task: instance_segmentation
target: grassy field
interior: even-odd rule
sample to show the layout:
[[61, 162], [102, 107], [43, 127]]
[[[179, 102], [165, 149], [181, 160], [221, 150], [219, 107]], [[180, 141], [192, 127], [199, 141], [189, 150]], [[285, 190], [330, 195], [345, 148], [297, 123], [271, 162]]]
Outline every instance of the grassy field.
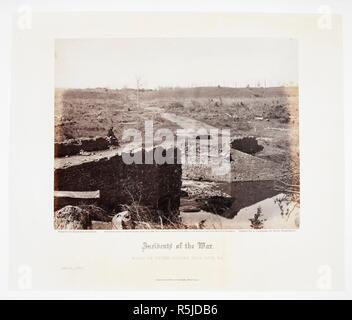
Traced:
[[264, 148], [257, 156], [280, 163], [285, 163], [293, 158], [297, 160], [299, 156], [298, 139], [298, 87], [248, 88], [201, 87], [197, 88], [165, 88], [157, 90], [140, 90], [138, 100], [136, 90], [132, 89], [113, 90], [104, 88], [88, 89], [56, 89], [55, 96], [55, 141], [62, 141], [72, 138], [104, 136], [112, 125], [116, 136], [121, 139], [123, 130], [127, 128], [134, 128], [143, 130], [145, 120], [153, 120], [155, 129], [162, 128], [176, 129], [177, 125], [162, 118], [161, 113], [166, 112], [193, 118], [218, 128], [230, 128], [232, 136], [255, 136]]
[[129, 128], [144, 129], [144, 120], [153, 120], [155, 127], [173, 127], [172, 123], [166, 123], [155, 111], [144, 108], [144, 102], [137, 109], [136, 100], [136, 94], [132, 91], [128, 90], [122, 91], [101, 89], [69, 90], [57, 89], [55, 93], [55, 141], [60, 142], [72, 138], [103, 136], [107, 134], [108, 129], [113, 125], [115, 134], [121, 140], [123, 130]]

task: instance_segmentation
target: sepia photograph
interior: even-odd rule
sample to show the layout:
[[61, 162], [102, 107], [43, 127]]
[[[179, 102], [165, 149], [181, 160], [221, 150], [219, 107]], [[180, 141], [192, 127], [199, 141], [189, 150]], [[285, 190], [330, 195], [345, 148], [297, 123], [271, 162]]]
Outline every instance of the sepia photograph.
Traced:
[[54, 205], [54, 229], [59, 230], [209, 230], [231, 230], [240, 229], [258, 231], [265, 229], [296, 230], [300, 225], [300, 182], [298, 44], [296, 39], [286, 38], [103, 38], [99, 39], [55, 39], [55, 113]]

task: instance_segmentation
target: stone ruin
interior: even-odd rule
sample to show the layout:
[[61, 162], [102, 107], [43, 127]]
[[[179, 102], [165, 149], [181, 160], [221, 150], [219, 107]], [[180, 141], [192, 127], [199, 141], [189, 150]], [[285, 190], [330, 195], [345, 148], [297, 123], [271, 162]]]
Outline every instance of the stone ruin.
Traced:
[[[157, 219], [161, 216], [172, 218], [179, 215], [179, 210], [181, 190], [181, 183], [182, 169], [181, 165], [177, 160], [178, 152], [175, 148], [173, 154], [174, 156], [173, 163], [157, 164], [154, 159], [153, 164], [134, 164], [126, 164], [123, 160], [123, 154], [117, 150], [102, 157], [78, 156], [80, 161], [69, 161], [71, 157], [61, 158], [62, 162], [55, 166], [54, 179], [54, 191], [78, 192], [87, 191], [99, 191], [99, 199], [72, 199], [68, 197], [56, 197], [54, 201], [55, 211], [69, 204], [73, 205], [82, 204], [94, 204], [111, 212], [118, 211], [121, 206], [135, 202], [142, 206], [148, 207], [154, 214]], [[144, 161], [147, 152], [154, 152], [156, 148], [148, 151], [142, 149], [135, 152], [141, 152]]]

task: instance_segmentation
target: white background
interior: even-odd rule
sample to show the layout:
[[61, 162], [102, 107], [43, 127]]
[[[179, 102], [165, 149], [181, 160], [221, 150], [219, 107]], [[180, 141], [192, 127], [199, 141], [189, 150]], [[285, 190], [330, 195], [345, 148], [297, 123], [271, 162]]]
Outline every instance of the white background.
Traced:
[[[1, 129], [3, 155], [1, 159], [2, 178], [1, 201], [1, 279], [1, 294], [5, 297], [63, 297], [67, 298], [72, 297], [127, 298], [142, 298], [146, 297], [165, 298], [253, 298], [283, 298], [287, 297], [300, 298], [322, 298], [351, 297], [351, 279], [350, 274], [346, 273], [346, 290], [342, 292], [306, 292], [296, 293], [264, 292], [260, 293], [248, 292], [170, 292], [166, 293], [160, 292], [145, 293], [141, 292], [80, 292], [27, 292], [21, 291], [11, 292], [7, 290], [8, 244], [8, 211], [7, 174], [8, 156], [6, 152], [9, 139], [9, 115], [10, 97], [11, 59], [12, 55], [11, 46], [11, 18], [10, 11], [16, 11], [16, 7], [6, 8], [3, 3], [0, 17], [2, 37], [1, 42], [0, 60], [2, 64], [1, 69], [1, 87], [2, 119], [4, 119]], [[186, 6], [181, 0], [177, 5], [167, 5], [164, 1], [162, 6], [154, 4], [133, 7], [126, 5], [103, 6], [101, 1], [95, 7], [92, 1], [86, 6], [87, 10], [105, 10], [109, 8], [127, 10], [167, 11], [171, 10], [188, 11], [198, 11], [202, 10], [209, 11], [245, 11], [268, 12], [284, 12], [289, 13], [300, 12], [321, 13], [322, 5], [329, 5], [333, 13], [342, 13], [344, 17], [344, 41], [345, 57], [351, 56], [351, 37], [351, 7], [348, 1], [326, 1], [322, 4], [318, 1], [257, 1], [248, 1], [244, 4], [239, 1], [233, 1], [231, 5], [225, 5], [218, 1], [216, 5], [205, 1], [197, 3], [188, 1]], [[351, 105], [348, 95], [348, 87], [351, 83], [350, 75], [350, 63], [346, 58], [344, 62], [345, 74], [344, 82], [345, 90], [345, 122], [346, 138], [345, 143], [346, 157], [346, 177], [351, 177], [351, 171], [348, 165], [351, 161], [351, 147], [350, 143], [351, 131], [348, 126], [352, 111], [347, 106]], [[346, 215], [346, 239], [346, 271], [352, 270], [350, 250], [351, 246], [351, 220], [350, 215]], [[63, 9], [67, 3], [66, 10], [76, 9], [81, 11], [86, 7], [79, 6], [78, 1], [74, 4], [75, 8], [70, 7], [68, 2], [61, 1], [55, 9]], [[33, 8], [45, 10], [51, 9], [40, 2], [32, 1]], [[348, 196], [351, 192], [350, 179], [346, 184], [346, 206], [348, 201]], [[346, 213], [350, 212], [351, 207], [347, 207]]]

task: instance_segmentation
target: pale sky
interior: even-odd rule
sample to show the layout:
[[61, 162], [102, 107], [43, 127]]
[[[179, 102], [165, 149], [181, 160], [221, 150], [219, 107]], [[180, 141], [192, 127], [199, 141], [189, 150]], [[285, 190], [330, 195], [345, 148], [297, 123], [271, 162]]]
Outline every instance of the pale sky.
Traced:
[[83, 88], [106, 87], [111, 88], [136, 87], [136, 79], [140, 77], [141, 87], [148, 88], [154, 88], [166, 86], [237, 86], [256, 85], [259, 81], [262, 85], [273, 86], [291, 83], [298, 84], [298, 56], [297, 40], [292, 39], [264, 38], [120, 38], [118, 39], [64, 39], [56, 40], [55, 49], [55, 86], [62, 88]]

